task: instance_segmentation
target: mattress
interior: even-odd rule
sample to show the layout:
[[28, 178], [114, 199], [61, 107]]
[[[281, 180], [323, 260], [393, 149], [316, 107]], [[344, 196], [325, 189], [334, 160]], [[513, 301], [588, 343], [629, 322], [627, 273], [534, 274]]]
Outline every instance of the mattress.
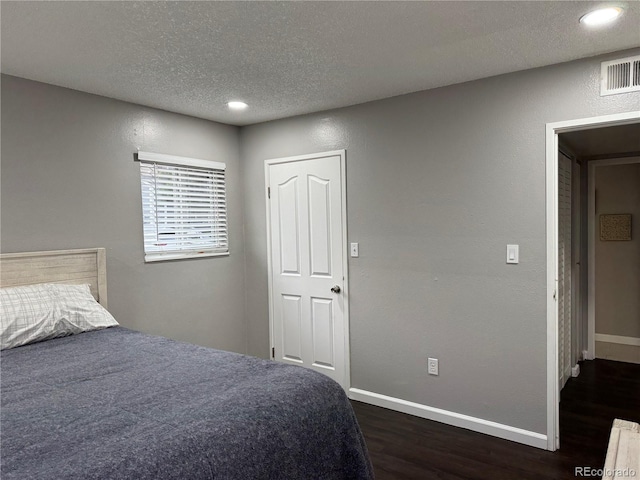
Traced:
[[0, 474], [3, 480], [18, 479], [289, 479], [372, 479], [373, 475], [365, 444], [349, 401], [339, 385], [325, 376], [307, 369], [178, 342], [115, 327], [1, 351], [1, 459]]

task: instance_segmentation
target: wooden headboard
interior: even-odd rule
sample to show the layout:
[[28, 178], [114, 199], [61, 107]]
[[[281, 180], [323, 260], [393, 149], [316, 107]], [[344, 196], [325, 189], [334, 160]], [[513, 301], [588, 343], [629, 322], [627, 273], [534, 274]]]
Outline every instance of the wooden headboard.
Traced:
[[106, 253], [105, 248], [94, 248], [92, 249], [84, 249], [0, 254], [0, 287], [10, 287], [46, 283], [81, 284], [89, 283], [93, 295], [102, 306], [107, 308]]

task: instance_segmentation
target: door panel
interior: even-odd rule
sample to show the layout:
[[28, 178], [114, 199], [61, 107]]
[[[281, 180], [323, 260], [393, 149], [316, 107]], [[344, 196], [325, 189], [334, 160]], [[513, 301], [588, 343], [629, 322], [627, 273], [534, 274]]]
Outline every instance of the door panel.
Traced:
[[331, 223], [330, 200], [330, 181], [310, 175], [308, 179], [309, 213], [310, 245], [311, 275], [316, 276], [331, 276]]
[[[308, 367], [326, 374], [345, 386], [345, 349], [349, 347], [345, 340], [344, 297], [344, 273], [342, 164], [342, 155], [317, 156], [319, 158], [306, 158], [299, 160], [267, 163], [267, 180], [271, 193], [269, 201], [269, 230], [272, 272], [270, 276], [272, 295], [272, 318], [274, 358], [279, 361]], [[331, 291], [334, 286], [340, 287], [340, 291]]]
[[294, 177], [289, 179], [283, 183], [278, 185], [278, 192], [281, 199], [279, 204], [280, 232], [280, 244], [281, 272], [284, 274], [300, 274], [300, 248], [298, 218], [298, 179]]
[[283, 357], [290, 361], [298, 362], [302, 362], [302, 342], [301, 344], [302, 334], [301, 330], [302, 324], [302, 320], [301, 297], [292, 295], [282, 295], [282, 313], [281, 317], [283, 337], [282, 348], [282, 353]]
[[333, 339], [334, 335], [334, 330], [333, 325], [334, 321], [333, 312], [333, 303], [331, 299], [321, 298], [312, 298], [312, 319], [311, 317], [312, 327], [313, 365], [325, 368], [334, 369]]

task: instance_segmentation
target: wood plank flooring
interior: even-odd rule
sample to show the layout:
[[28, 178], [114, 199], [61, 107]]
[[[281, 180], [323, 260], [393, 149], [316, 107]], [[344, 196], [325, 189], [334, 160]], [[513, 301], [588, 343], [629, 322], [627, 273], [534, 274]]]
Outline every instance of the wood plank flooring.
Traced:
[[555, 452], [550, 452], [358, 402], [352, 402], [369, 449], [377, 480], [430, 479], [450, 480], [471, 479], [511, 480], [544, 479], [564, 480], [575, 478], [575, 467], [603, 468], [610, 428], [614, 417], [640, 422], [640, 365], [602, 360], [581, 362], [581, 373], [579, 377], [570, 379], [562, 392], [560, 408], [561, 449]]

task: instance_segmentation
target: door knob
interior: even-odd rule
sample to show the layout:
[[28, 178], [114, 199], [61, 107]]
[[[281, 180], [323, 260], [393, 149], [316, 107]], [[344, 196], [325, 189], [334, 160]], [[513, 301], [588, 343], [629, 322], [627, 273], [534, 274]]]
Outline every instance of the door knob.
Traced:
[[332, 287], [331, 290], [333, 293], [337, 293], [336, 294], [341, 292], [341, 287], [337, 285], [336, 285]]

